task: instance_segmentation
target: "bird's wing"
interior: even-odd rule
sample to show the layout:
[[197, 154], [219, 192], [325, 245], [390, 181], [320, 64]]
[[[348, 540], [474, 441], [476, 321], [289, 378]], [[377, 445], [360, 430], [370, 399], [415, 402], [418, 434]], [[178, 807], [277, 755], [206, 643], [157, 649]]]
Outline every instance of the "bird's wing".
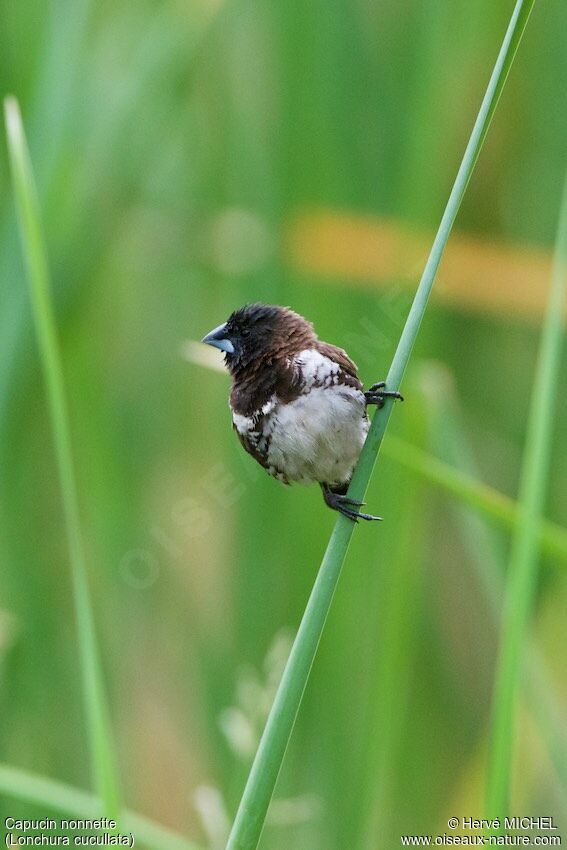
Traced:
[[268, 462], [268, 456], [272, 435], [272, 429], [270, 425], [270, 413], [277, 402], [275, 398], [249, 417], [233, 413], [233, 427], [243, 448], [271, 475], [284, 483], [288, 483], [284, 472], [276, 468]]
[[321, 354], [337, 364], [343, 373], [339, 382], [361, 389], [363, 385], [357, 375], [358, 367], [343, 349], [325, 342], [317, 341], [316, 346], [317, 351]]
[[244, 449], [263, 467], [267, 469], [267, 451], [259, 445], [259, 439], [260, 435], [258, 431], [242, 432], [237, 428], [236, 424], [233, 424], [233, 428], [237, 435]]

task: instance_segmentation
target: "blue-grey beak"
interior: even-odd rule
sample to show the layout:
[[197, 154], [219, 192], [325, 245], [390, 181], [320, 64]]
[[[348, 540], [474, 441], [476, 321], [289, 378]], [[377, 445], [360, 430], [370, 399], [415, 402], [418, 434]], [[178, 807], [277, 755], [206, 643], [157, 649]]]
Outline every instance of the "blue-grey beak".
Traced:
[[234, 346], [230, 339], [226, 335], [226, 323], [224, 323], [208, 333], [202, 340], [202, 343], [211, 345], [225, 352], [230, 354], [234, 353]]

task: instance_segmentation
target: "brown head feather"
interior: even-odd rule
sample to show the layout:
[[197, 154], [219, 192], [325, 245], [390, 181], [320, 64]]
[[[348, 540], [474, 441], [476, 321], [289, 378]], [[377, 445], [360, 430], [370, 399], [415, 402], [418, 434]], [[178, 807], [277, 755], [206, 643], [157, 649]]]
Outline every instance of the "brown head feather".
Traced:
[[232, 345], [233, 350], [225, 354], [225, 361], [234, 381], [230, 398], [232, 409], [237, 413], [247, 416], [255, 416], [274, 394], [283, 402], [290, 402], [303, 392], [302, 374], [295, 361], [296, 355], [303, 350], [313, 348], [339, 365], [341, 370], [338, 376], [339, 383], [358, 388], [362, 387], [357, 375], [357, 367], [343, 349], [318, 340], [311, 323], [287, 307], [256, 303], [242, 307], [230, 316], [223, 330]]
[[226, 332], [234, 346], [234, 352], [226, 355], [225, 360], [234, 380], [231, 396], [231, 404], [234, 410], [243, 415], [250, 415], [259, 409], [276, 393], [282, 401], [289, 401], [301, 394], [300, 379], [292, 362], [295, 355], [301, 351], [314, 345], [318, 340], [311, 324], [289, 308], [256, 303], [240, 308], [229, 317], [226, 326]]

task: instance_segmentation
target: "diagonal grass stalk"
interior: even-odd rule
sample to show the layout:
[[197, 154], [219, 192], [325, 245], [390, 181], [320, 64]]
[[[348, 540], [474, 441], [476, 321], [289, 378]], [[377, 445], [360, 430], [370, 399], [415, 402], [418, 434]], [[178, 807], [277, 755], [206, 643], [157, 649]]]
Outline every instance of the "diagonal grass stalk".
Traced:
[[[30, 773], [0, 762], [0, 792], [8, 797], [34, 803], [43, 810], [51, 810], [61, 814], [81, 818], [100, 818], [101, 806], [100, 798], [87, 792], [46, 777]], [[136, 844], [140, 843], [154, 850], [203, 850], [193, 842], [144, 816], [125, 809], [121, 817], [121, 828], [126, 832], [133, 832]]]
[[[482, 514], [495, 520], [505, 529], [515, 529], [521, 521], [520, 511], [516, 501], [473, 476], [467, 471], [460, 469], [402, 438], [389, 434], [382, 447], [383, 454], [421, 477], [428, 482], [453, 495], [461, 502]], [[567, 529], [551, 521], [541, 518], [538, 524], [538, 546], [542, 553], [556, 559], [558, 567], [559, 561], [567, 563]]]
[[[351, 521], [342, 516], [337, 519], [259, 745], [228, 842], [227, 850], [255, 850], [259, 842], [266, 816], [329, 610], [354, 528]], [[500, 51], [431, 250], [387, 377], [387, 386], [391, 391], [399, 388], [415, 342], [441, 258], [525, 27], [535, 0], [519, 0], [516, 4]], [[351, 498], [362, 499], [366, 491], [392, 410], [391, 399], [375, 416], [348, 493]]]
[[[561, 704], [551, 672], [537, 643], [532, 637], [527, 646], [525, 688], [526, 704], [531, 713], [559, 786], [555, 791], [567, 804], [567, 733], [561, 711]], [[485, 601], [487, 611], [497, 627], [499, 623], [504, 592], [507, 555], [501, 536], [485, 522], [481, 513], [472, 517], [462, 504], [453, 502], [448, 504], [457, 521], [480, 591]], [[433, 448], [454, 464], [456, 469], [475, 476], [479, 474], [474, 452], [467, 435], [456, 398], [448, 384], [447, 377], [438, 367], [429, 365], [426, 369], [428, 396], [437, 400], [427, 408], [429, 439]], [[542, 525], [540, 525], [540, 552], [547, 551], [542, 544]], [[512, 516], [517, 518], [517, 509]], [[552, 556], [558, 554], [551, 549]]]
[[62, 364], [51, 297], [47, 256], [41, 229], [39, 205], [18, 102], [10, 97], [4, 101], [9, 156], [20, 232], [30, 288], [32, 310], [46, 387], [62, 497], [68, 548], [72, 574], [75, 613], [77, 621], [84, 701], [88, 726], [88, 735], [96, 790], [103, 803], [106, 816], [116, 820], [119, 812], [119, 793], [113, 746], [88, 585], [86, 561], [80, 522], [75, 472], [73, 460]]
[[518, 506], [520, 521], [513, 536], [509, 570], [502, 613], [500, 642], [495, 675], [487, 782], [487, 813], [490, 818], [502, 818], [507, 814], [510, 801], [511, 769], [515, 724], [516, 698], [526, 635], [534, 593], [538, 562], [538, 531], [543, 513], [550, 461], [553, 428], [564, 327], [564, 311], [567, 300], [567, 181], [566, 177], [559, 221], [550, 295], [543, 327], [530, 408], [520, 483]]

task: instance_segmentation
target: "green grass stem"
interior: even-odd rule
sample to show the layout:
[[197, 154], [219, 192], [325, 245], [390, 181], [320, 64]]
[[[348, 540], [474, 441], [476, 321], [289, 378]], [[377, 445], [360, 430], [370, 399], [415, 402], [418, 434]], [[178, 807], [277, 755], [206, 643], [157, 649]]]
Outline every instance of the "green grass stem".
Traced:
[[[259, 745], [244, 791], [227, 845], [227, 850], [255, 850], [259, 843], [267, 812], [281, 767], [354, 528], [351, 521], [342, 516], [337, 519]], [[535, 0], [518, 0], [515, 7], [501, 48], [429, 256], [387, 377], [388, 388], [394, 390], [399, 388], [415, 342], [446, 242], [449, 236], [533, 5]], [[349, 489], [349, 496], [361, 500], [366, 491], [392, 410], [391, 402], [376, 414]]]
[[[0, 762], [0, 792], [7, 797], [28, 802], [34, 803], [44, 811], [49, 810], [65, 815], [81, 818], [99, 818], [101, 810], [101, 800], [97, 796], [52, 779], [30, 773]], [[124, 810], [121, 819], [121, 830], [134, 834], [135, 844], [140, 843], [154, 850], [202, 850], [196, 844], [147, 818], [129, 810]]]
[[47, 256], [40, 221], [40, 211], [26, 139], [18, 103], [15, 98], [9, 97], [4, 101], [8, 149], [20, 232], [30, 291], [32, 310], [47, 394], [61, 491], [69, 557], [71, 566], [75, 612], [77, 622], [84, 702], [87, 717], [88, 735], [96, 790], [104, 806], [104, 815], [117, 820], [119, 812], [119, 790], [110, 725], [98, 651], [88, 583], [85, 553], [82, 535], [62, 363], [51, 296]]
[[[384, 455], [414, 472], [431, 484], [456, 497], [461, 502], [482, 514], [495, 520], [503, 527], [509, 530], [516, 528], [521, 519], [520, 509], [516, 501], [464, 471], [405, 440], [390, 434], [384, 442], [382, 450]], [[551, 521], [541, 518], [538, 523], [537, 539], [540, 552], [558, 561], [567, 562], [567, 529]]]
[[551, 448], [564, 329], [564, 313], [567, 296], [567, 182], [566, 178], [559, 220], [550, 294], [543, 326], [530, 407], [518, 499], [519, 520], [513, 539], [501, 621], [501, 630], [493, 694], [491, 734], [488, 763], [486, 808], [489, 818], [502, 818], [507, 814], [510, 801], [512, 763], [518, 683], [523, 659], [526, 633], [533, 601], [538, 565], [538, 533], [544, 507], [551, 453]]
[[[567, 799], [567, 736], [559, 697], [552, 673], [536, 640], [532, 637], [527, 647], [525, 692], [527, 705], [532, 714], [557, 780], [556, 792], [565, 807]], [[484, 521], [486, 514], [481, 511], [473, 518], [461, 500], [460, 504], [453, 502], [448, 505], [456, 518], [467, 553], [488, 612], [496, 627], [499, 623], [503, 598], [507, 556], [505, 545], [500, 535]], [[480, 473], [453, 390], [442, 371], [437, 367], [426, 366], [428, 395], [438, 400], [427, 409], [429, 440], [433, 450], [440, 453], [461, 472], [477, 477]], [[513, 502], [514, 511], [510, 528], [517, 522], [517, 508]], [[540, 525], [540, 552], [544, 551], [542, 540], [543, 525]]]

